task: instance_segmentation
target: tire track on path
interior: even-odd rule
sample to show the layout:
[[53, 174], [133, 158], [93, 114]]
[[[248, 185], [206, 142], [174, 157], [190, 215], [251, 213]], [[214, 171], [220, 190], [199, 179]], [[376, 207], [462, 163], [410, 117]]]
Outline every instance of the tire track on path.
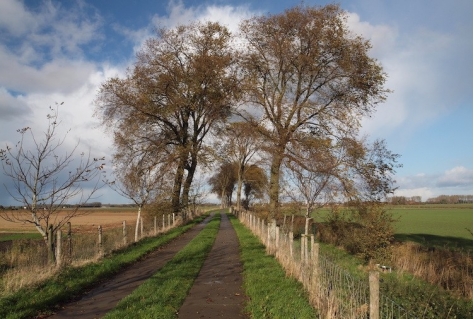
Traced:
[[242, 287], [243, 281], [242, 274], [243, 270], [240, 258], [240, 248], [238, 239], [236, 233], [231, 224], [228, 217], [225, 213], [221, 213], [221, 221], [220, 228], [213, 246], [200, 271], [188, 295], [180, 309], [178, 318], [183, 319], [190, 319], [205, 318], [212, 319], [216, 318], [237, 319], [248, 318], [243, 311], [246, 300]]
[[119, 301], [126, 296], [165, 265], [169, 261], [201, 231], [213, 216], [213, 213], [201, 223], [197, 225], [182, 235], [156, 250], [148, 255], [144, 259], [133, 264], [109, 280], [101, 284], [87, 293], [79, 300], [63, 305], [62, 309], [57, 311], [54, 315], [47, 317], [53, 319], [69, 319], [73, 318], [88, 319], [100, 318], [116, 306]]

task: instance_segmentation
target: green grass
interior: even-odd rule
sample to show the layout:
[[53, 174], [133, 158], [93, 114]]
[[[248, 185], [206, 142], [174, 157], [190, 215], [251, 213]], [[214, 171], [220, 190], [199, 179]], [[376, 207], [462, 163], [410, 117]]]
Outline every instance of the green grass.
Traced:
[[126, 266], [131, 264], [162, 245], [170, 241], [188, 230], [203, 219], [203, 216], [186, 225], [172, 229], [167, 233], [157, 237], [146, 238], [135, 244], [113, 254], [103, 259], [97, 263], [91, 264], [78, 268], [67, 268], [55, 277], [39, 285], [21, 290], [15, 293], [0, 298], [0, 318], [29, 318], [37, 316], [40, 313], [51, 313], [49, 310], [88, 289], [101, 280], [112, 276], [117, 273]]
[[392, 206], [389, 211], [393, 214], [394, 217], [399, 219], [395, 226], [395, 230], [396, 238], [403, 241], [412, 241], [429, 246], [444, 246], [457, 248], [461, 248], [465, 250], [472, 250], [472, 239], [473, 221], [472, 206], [460, 205], [457, 207], [450, 205], [438, 205], [434, 206], [419, 206], [415, 207], [407, 206]]
[[[473, 208], [472, 204], [457, 204], [455, 205], [443, 204], [437, 205], [387, 205], [387, 210], [392, 213], [394, 218], [398, 220], [395, 224], [395, 236], [397, 240], [404, 241], [411, 241], [428, 246], [433, 246], [455, 248], [459, 248], [463, 250], [472, 250], [473, 240], [472, 234], [473, 230]], [[329, 213], [329, 209], [323, 209], [312, 214], [315, 222], [324, 222]]]
[[284, 319], [293, 318], [317, 318], [317, 312], [309, 303], [307, 294], [302, 285], [295, 279], [287, 277], [285, 272], [279, 264], [273, 257], [266, 254], [264, 247], [254, 235], [247, 229], [233, 216], [228, 215], [238, 235], [241, 247], [241, 259], [243, 263], [244, 273], [244, 286], [245, 292], [249, 299], [246, 309], [251, 318], [280, 318]]
[[207, 256], [212, 247], [220, 226], [220, 214], [216, 214], [206, 227], [185, 247], [169, 262], [159, 271], [141, 285], [131, 294], [120, 301], [117, 306], [104, 317], [109, 319], [114, 318], [176, 318], [176, 314], [185, 299]]
[[28, 239], [42, 239], [42, 236], [38, 233], [2, 233], [4, 234], [0, 234], [0, 242], [5, 241], [19, 240]]

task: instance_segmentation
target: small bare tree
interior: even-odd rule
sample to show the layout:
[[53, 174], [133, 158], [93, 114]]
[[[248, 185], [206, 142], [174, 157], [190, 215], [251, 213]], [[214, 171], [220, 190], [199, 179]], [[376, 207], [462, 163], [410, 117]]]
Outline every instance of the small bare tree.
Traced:
[[311, 212], [315, 209], [323, 207], [332, 201], [337, 195], [337, 189], [336, 182], [338, 175], [337, 169], [340, 164], [341, 158], [339, 155], [341, 149], [333, 147], [330, 140], [318, 138], [310, 134], [299, 134], [298, 143], [292, 143], [289, 149], [289, 155], [286, 162], [287, 172], [289, 178], [286, 189], [287, 196], [296, 203], [304, 202], [305, 208], [305, 235], [308, 235], [309, 229], [309, 223], [311, 219]]
[[137, 205], [138, 209], [135, 230], [135, 242], [138, 242], [139, 227], [142, 216], [141, 215], [143, 208], [159, 198], [159, 196], [166, 191], [171, 192], [171, 187], [168, 182], [169, 178], [166, 172], [169, 168], [163, 163], [151, 161], [153, 158], [145, 153], [145, 157], [135, 162], [123, 163], [117, 169], [115, 173], [116, 177], [115, 181], [108, 183], [119, 194], [131, 200]]
[[[10, 211], [5, 210], [0, 213], [0, 217], [8, 221], [31, 224], [42, 236], [48, 248], [50, 261], [54, 261], [53, 237], [59, 229], [74, 217], [88, 212], [80, 210], [81, 204], [88, 202], [103, 185], [101, 176], [104, 171], [104, 158], [91, 158], [89, 154], [81, 153], [79, 157], [75, 156], [79, 141], [70, 151], [60, 155], [61, 148], [65, 142], [67, 134], [62, 138], [58, 138], [58, 128], [61, 123], [58, 118], [59, 106], [56, 102], [56, 108], [50, 107], [50, 112], [47, 116], [48, 125], [41, 141], [28, 127], [17, 130], [21, 135], [20, 141], [14, 146], [7, 145], [5, 149], [0, 149], [0, 157], [4, 173], [11, 181], [10, 186], [4, 185], [11, 197], [25, 208], [24, 210]], [[28, 140], [32, 140], [32, 148], [28, 149], [27, 144]], [[70, 206], [70, 202], [74, 202], [71, 208], [64, 209], [65, 206]]]
[[138, 242], [138, 235], [141, 218], [141, 214], [145, 206], [159, 200], [160, 195], [166, 192], [171, 193], [171, 187], [168, 182], [173, 178], [168, 174], [172, 169], [174, 157], [170, 155], [167, 149], [166, 141], [156, 138], [153, 131], [145, 125], [139, 125], [136, 127], [128, 127], [121, 131], [114, 134], [115, 152], [113, 155], [115, 181], [107, 182], [109, 186], [122, 196], [133, 201], [138, 207], [137, 217], [135, 231], [135, 242]]

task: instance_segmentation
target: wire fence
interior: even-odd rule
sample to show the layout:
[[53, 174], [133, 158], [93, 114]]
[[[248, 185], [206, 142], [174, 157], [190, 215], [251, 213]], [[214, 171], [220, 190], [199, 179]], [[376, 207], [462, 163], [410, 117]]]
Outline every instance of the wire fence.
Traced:
[[[85, 228], [80, 226], [76, 227], [69, 225], [58, 231], [54, 235], [54, 256], [55, 262], [51, 263], [51, 255], [43, 240], [23, 240], [13, 241], [7, 246], [1, 247], [0, 252], [0, 294], [9, 293], [41, 281], [53, 275], [62, 269], [66, 265], [77, 266], [96, 261], [102, 257], [116, 250], [126, 247], [143, 238], [158, 235], [182, 224], [182, 217], [174, 214], [169, 214], [145, 220], [141, 219], [136, 233], [136, 223], [128, 223], [101, 225]], [[197, 211], [193, 214], [186, 217], [191, 220], [203, 212]]]
[[238, 216], [239, 220], [251, 230], [262, 242], [266, 247], [268, 254], [274, 254], [288, 274], [298, 279], [309, 293], [310, 300], [319, 312], [320, 318], [329, 319], [339, 318], [350, 319], [395, 319], [404, 318], [417, 319], [412, 313], [395, 302], [388, 293], [380, 291], [378, 271], [371, 271], [368, 277], [358, 278], [323, 254], [319, 251], [319, 244], [315, 242], [313, 235], [306, 236], [302, 235], [300, 241], [294, 241], [293, 233], [288, 229], [277, 227], [275, 222], [267, 224], [261, 219], [249, 212], [238, 212], [231, 209], [233, 213]]

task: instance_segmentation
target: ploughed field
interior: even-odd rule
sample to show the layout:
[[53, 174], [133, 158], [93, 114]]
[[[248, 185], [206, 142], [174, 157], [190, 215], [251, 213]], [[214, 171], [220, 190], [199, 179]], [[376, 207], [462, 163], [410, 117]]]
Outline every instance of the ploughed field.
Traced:
[[[95, 231], [100, 224], [104, 229], [120, 227], [123, 221], [130, 225], [136, 221], [137, 211], [133, 208], [93, 208], [91, 209], [84, 210], [85, 214], [81, 213], [80, 215], [73, 217], [70, 221], [73, 232], [88, 232]], [[20, 239], [33, 238], [40, 239], [41, 236], [32, 224], [24, 223], [18, 223], [10, 222], [0, 218], [0, 251], [4, 245], [11, 245], [11, 240]], [[59, 212], [58, 220], [62, 219], [67, 212]], [[21, 210], [19, 211], [15, 211], [15, 213], [23, 213]], [[25, 210], [24, 214], [28, 214]]]

